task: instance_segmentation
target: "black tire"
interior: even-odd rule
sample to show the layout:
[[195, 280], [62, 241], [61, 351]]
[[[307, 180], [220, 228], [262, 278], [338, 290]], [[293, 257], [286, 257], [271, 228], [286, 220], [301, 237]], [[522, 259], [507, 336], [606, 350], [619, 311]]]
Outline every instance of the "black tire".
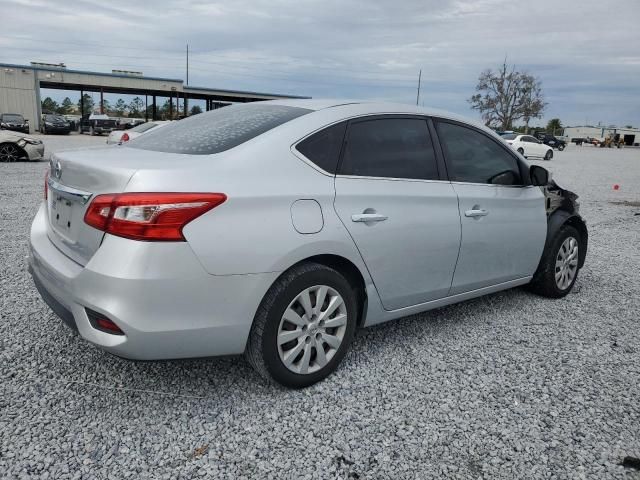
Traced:
[[531, 282], [528, 287], [533, 293], [550, 298], [561, 298], [567, 295], [572, 289], [577, 279], [580, 267], [578, 266], [574, 277], [570, 284], [564, 289], [559, 288], [556, 282], [555, 276], [556, 268], [556, 259], [560, 253], [560, 249], [563, 243], [567, 238], [572, 237], [577, 240], [579, 252], [583, 248], [579, 232], [574, 227], [567, 225], [563, 225], [559, 230], [555, 237], [548, 247], [544, 252], [537, 270]]
[[558, 146], [558, 150], [561, 151], [563, 151], [565, 148], [565, 146], [561, 144]]
[[520, 153], [523, 157], [524, 155], [524, 150], [523, 148], [519, 148], [517, 149], [518, 153]]
[[553, 158], [553, 151], [554, 150], [550, 149], [546, 152], [544, 159], [544, 160], [549, 161]]
[[[305, 263], [292, 268], [276, 280], [263, 299], [255, 316], [245, 352], [245, 357], [255, 370], [268, 381], [273, 381], [287, 387], [302, 388], [312, 385], [327, 377], [335, 370], [346, 353], [353, 338], [356, 327], [358, 311], [357, 294], [349, 282], [340, 272], [327, 266], [315, 263]], [[278, 331], [283, 314], [290, 304], [303, 290], [318, 285], [326, 285], [337, 291], [344, 301], [347, 313], [347, 325], [342, 341], [333, 356], [324, 367], [312, 373], [304, 374], [296, 373], [288, 369], [280, 358], [277, 343]]]

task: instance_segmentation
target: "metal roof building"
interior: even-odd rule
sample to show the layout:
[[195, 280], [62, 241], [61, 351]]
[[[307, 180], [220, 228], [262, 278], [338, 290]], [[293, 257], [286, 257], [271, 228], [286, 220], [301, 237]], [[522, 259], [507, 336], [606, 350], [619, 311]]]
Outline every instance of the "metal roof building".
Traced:
[[40, 89], [45, 88], [80, 91], [80, 98], [86, 92], [99, 92], [102, 100], [104, 93], [113, 93], [130, 94], [143, 96], [153, 108], [153, 116], [155, 117], [156, 97], [166, 97], [177, 102], [179, 98], [184, 100], [195, 99], [206, 101], [206, 110], [231, 102], [247, 102], [286, 98], [309, 98], [289, 95], [229, 90], [185, 85], [183, 80], [157, 77], [144, 76], [137, 72], [114, 71], [110, 73], [96, 72], [67, 69], [64, 65], [33, 64], [28, 66], [22, 65], [0, 63], [0, 113], [18, 113], [30, 120], [31, 131], [40, 127], [41, 107]]

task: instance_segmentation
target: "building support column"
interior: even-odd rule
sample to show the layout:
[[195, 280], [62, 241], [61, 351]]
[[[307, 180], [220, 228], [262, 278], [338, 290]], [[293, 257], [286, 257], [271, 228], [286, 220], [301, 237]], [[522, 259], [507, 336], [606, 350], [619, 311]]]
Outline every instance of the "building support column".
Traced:
[[145, 94], [145, 122], [149, 121], [148, 120], [148, 96], [149, 95]]
[[154, 122], [157, 118], [156, 101], [156, 96], [154, 93], [153, 97], [152, 112], [152, 119]]
[[80, 109], [81, 117], [85, 116], [84, 115], [84, 91], [82, 90], [80, 90]]
[[103, 114], [104, 114], [104, 103], [103, 92], [103, 88], [101, 88], [100, 91], [100, 113]]

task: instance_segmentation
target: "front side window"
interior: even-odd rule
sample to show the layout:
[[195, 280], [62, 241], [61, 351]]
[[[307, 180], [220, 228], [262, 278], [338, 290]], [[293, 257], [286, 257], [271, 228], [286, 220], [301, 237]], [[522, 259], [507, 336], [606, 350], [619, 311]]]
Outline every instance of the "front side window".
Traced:
[[311, 110], [297, 107], [257, 103], [234, 105], [214, 110], [178, 121], [160, 129], [155, 129], [127, 143], [127, 148], [134, 148], [162, 152], [201, 155], [215, 154], [231, 149], [276, 127], [312, 111]]
[[439, 121], [437, 127], [438, 134], [447, 162], [449, 174], [452, 181], [488, 184], [515, 185], [521, 185], [522, 183], [517, 160], [507, 150], [492, 139], [476, 130], [456, 124]]
[[347, 141], [339, 173], [345, 175], [411, 179], [439, 179], [438, 170], [431, 137], [425, 119], [409, 118], [388, 118], [354, 122], [348, 126]]
[[337, 167], [346, 127], [346, 121], [338, 124], [328, 127], [312, 135], [301, 142], [295, 148], [316, 165], [328, 173], [335, 174]]

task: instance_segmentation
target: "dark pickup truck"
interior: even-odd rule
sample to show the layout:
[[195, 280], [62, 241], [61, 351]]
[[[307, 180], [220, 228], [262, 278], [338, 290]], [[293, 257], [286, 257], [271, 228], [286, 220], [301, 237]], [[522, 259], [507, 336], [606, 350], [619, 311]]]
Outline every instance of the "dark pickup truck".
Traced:
[[538, 132], [534, 134], [536, 138], [545, 144], [553, 148], [557, 148], [560, 152], [566, 148], [566, 141], [559, 139], [553, 135], [543, 132]]
[[110, 133], [117, 128], [117, 122], [115, 119], [111, 119], [106, 115], [91, 114], [91, 115], [84, 115], [80, 121], [79, 133], [83, 133], [87, 132], [91, 135], [100, 135], [104, 133]]

